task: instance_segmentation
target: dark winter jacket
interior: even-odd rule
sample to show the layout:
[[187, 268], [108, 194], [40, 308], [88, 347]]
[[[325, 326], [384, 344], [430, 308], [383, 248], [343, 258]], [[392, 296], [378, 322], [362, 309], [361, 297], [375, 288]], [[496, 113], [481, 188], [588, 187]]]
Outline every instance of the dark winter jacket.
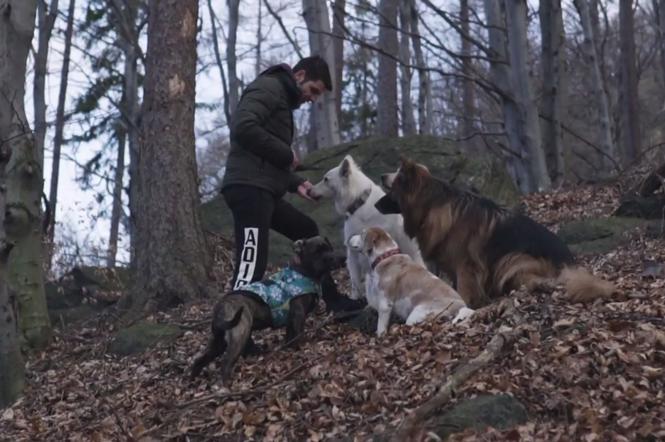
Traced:
[[231, 148], [226, 163], [226, 169], [222, 184], [222, 190], [234, 184], [250, 185], [266, 189], [279, 198], [287, 191], [295, 192], [297, 188], [304, 180], [293, 173], [290, 168], [294, 158], [291, 147], [294, 131], [293, 112], [299, 105], [301, 92], [288, 65], [276, 65], [263, 72], [245, 89], [231, 118], [230, 131]]

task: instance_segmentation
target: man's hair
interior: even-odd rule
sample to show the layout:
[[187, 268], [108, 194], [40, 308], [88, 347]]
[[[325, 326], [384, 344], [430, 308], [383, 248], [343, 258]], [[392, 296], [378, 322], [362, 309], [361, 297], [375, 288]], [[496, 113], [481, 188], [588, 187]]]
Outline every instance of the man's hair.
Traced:
[[328, 64], [321, 56], [316, 55], [301, 59], [292, 69], [294, 73], [300, 70], [305, 71], [305, 81], [314, 81], [321, 80], [328, 91], [332, 91], [332, 83]]

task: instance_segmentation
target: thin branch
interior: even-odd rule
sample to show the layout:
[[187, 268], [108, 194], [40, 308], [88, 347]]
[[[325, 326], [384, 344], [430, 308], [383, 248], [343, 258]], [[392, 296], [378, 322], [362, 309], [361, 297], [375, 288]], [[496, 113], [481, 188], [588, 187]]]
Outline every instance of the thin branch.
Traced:
[[268, 0], [264, 0], [264, 3], [269, 12], [277, 22], [283, 32], [285, 36], [293, 46], [293, 47], [297, 54], [299, 58], [303, 58], [303, 54], [299, 46], [295, 40], [291, 36], [287, 30], [283, 22], [281, 17], [275, 12], [269, 3]]

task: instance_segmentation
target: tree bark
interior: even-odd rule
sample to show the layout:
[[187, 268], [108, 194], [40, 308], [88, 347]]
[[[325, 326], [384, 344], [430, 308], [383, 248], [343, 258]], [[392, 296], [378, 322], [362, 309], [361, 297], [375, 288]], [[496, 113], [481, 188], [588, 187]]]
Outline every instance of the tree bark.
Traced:
[[13, 403], [23, 391], [24, 381], [24, 366], [18, 342], [16, 300], [8, 288], [6, 282], [7, 262], [10, 245], [6, 237], [7, 226], [5, 217], [6, 203], [6, 165], [10, 156], [15, 151], [27, 147], [34, 147], [34, 140], [25, 113], [24, 104], [26, 69], [26, 64], [34, 29], [37, 5], [35, 0], [11, 0], [0, 3], [0, 140], [4, 141], [0, 147], [0, 409]]
[[112, 210], [110, 224], [109, 243], [107, 255], [107, 268], [114, 268], [116, 265], [116, 259], [118, 247], [119, 226], [122, 213], [122, 198], [125, 162], [126, 138], [126, 132], [120, 123], [116, 125], [117, 152], [116, 163], [114, 174], [114, 182], [112, 198]]
[[665, 87], [665, 0], [652, 0], [656, 23], [658, 40], [658, 44], [660, 59], [660, 66], [661, 86]]
[[38, 47], [35, 57], [34, 69], [33, 100], [35, 116], [35, 148], [43, 158], [46, 129], [45, 81], [47, 73], [49, 43], [54, 25], [58, 12], [58, 6], [59, 0], [52, 0], [48, 12], [46, 9], [47, 5], [45, 0], [41, 0], [37, 2], [37, 7], [39, 24]]
[[[377, 125], [378, 135], [389, 137], [397, 137], [398, 131], [397, 81], [397, 65], [395, 59], [379, 53], [378, 82]], [[385, 54], [398, 54], [397, 23], [397, 0], [380, 0], [378, 9], [380, 27], [379, 31], [378, 46]]]
[[[331, 36], [331, 29], [328, 9], [324, 1], [303, 0], [303, 15], [308, 29], [311, 54], [317, 54], [324, 58], [330, 67], [332, 84], [336, 85], [336, 74], [335, 69], [336, 63], [334, 51], [334, 40]], [[316, 139], [316, 145], [309, 144], [310, 151], [336, 145], [340, 143], [339, 125], [337, 115], [336, 94], [326, 93], [311, 105], [313, 115], [311, 119]]]
[[76, 0], [70, 0], [65, 35], [65, 43], [59, 90], [58, 102], [56, 112], [55, 129], [53, 149], [52, 171], [50, 180], [49, 203], [50, 209], [49, 213], [50, 217], [48, 224], [47, 251], [48, 266], [51, 268], [52, 264], [57, 207], [59, 172], [64, 130], [65, 114], [71, 49]]
[[256, 45], [255, 58], [255, 77], [258, 77], [261, 71], [262, 59], [262, 42], [263, 38], [262, 31], [262, 2], [259, 0], [258, 2], [257, 25]]
[[128, 317], [166, 308], [204, 294], [208, 278], [206, 246], [200, 221], [194, 134], [196, 47], [198, 0], [183, 0], [168, 2], [161, 0], [149, 0], [148, 47], [141, 126], [141, 144], [139, 162], [140, 191], [138, 203], [136, 262], [136, 280], [130, 297], [131, 308]]
[[641, 144], [639, 111], [638, 80], [636, 62], [633, 4], [633, 0], [619, 0], [620, 51], [620, 95], [621, 135], [624, 161], [631, 162], [636, 160], [641, 151]]
[[418, 72], [419, 81], [418, 94], [418, 130], [420, 134], [431, 134], [432, 130], [433, 102], [432, 103], [431, 85], [429, 73], [426, 69], [426, 65], [422, 50], [422, 46], [418, 23], [419, 17], [416, 5], [416, 0], [409, 0], [410, 14], [411, 25], [410, 25], [414, 55]]
[[335, 64], [334, 69], [334, 76], [335, 80], [334, 85], [334, 90], [336, 109], [338, 124], [342, 121], [342, 113], [341, 111], [343, 86], [344, 50], [344, 32], [346, 12], [345, 8], [346, 4], [346, 0], [335, 0], [333, 4], [333, 17], [332, 34], [337, 37], [333, 41], [333, 48]]
[[18, 320], [21, 333], [30, 347], [37, 349], [45, 347], [51, 337], [51, 329], [44, 295], [41, 226], [42, 216], [40, 204], [43, 179], [43, 153], [37, 149], [26, 118], [23, 100], [25, 89], [26, 61], [32, 38], [36, 6], [34, 0], [13, 0], [2, 4], [2, 16], [4, 37], [0, 65], [3, 69], [2, 82], [2, 111], [0, 139], [7, 140], [11, 149], [11, 157], [6, 167], [7, 179], [7, 194], [5, 218], [5, 226], [8, 240], [14, 244], [7, 266], [7, 282], [11, 294], [15, 296], [18, 303]]
[[563, 55], [565, 39], [563, 24], [563, 18], [561, 0], [541, 0], [540, 5], [541, 40], [543, 83], [542, 112], [543, 118], [542, 143], [546, 156], [549, 173], [552, 182], [557, 186], [561, 184], [565, 176], [565, 167], [561, 124], [562, 120], [564, 74], [563, 69]]
[[612, 135], [610, 109], [607, 95], [603, 86], [605, 82], [602, 74], [599, 56], [597, 51], [598, 45], [598, 36], [595, 34], [590, 12], [590, 6], [588, 0], [573, 0], [579, 15], [584, 35], [583, 45], [583, 49], [592, 73], [591, 84], [596, 101], [598, 120], [598, 124], [600, 132], [600, 145], [601, 149], [605, 154], [603, 159], [604, 169], [613, 165], [612, 160], [617, 160], [617, 150]]
[[236, 50], [237, 32], [239, 20], [239, 6], [240, 0], [227, 0], [227, 4], [229, 11], [229, 24], [226, 51], [229, 97], [229, 114], [232, 115], [236, 108], [239, 100], [240, 86], [237, 75], [236, 62]]
[[472, 80], [469, 79], [473, 77], [473, 69], [471, 57], [472, 55], [472, 45], [468, 38], [464, 38], [470, 35], [470, 21], [469, 17], [470, 13], [468, 0], [460, 0], [460, 27], [462, 31], [460, 36], [461, 40], [462, 68], [462, 72], [465, 78], [462, 81], [462, 98], [463, 104], [462, 131], [461, 136], [468, 136], [475, 132], [475, 120], [476, 116], [475, 95], [474, 85]]
[[411, 63], [410, 44], [410, 8], [408, 2], [403, 1], [399, 3], [399, 15], [401, 31], [399, 41], [399, 56], [402, 63], [400, 66], [401, 113], [402, 131], [403, 135], [410, 135], [418, 133], [414, 116], [414, 112], [411, 95], [411, 86], [412, 72], [410, 67]]

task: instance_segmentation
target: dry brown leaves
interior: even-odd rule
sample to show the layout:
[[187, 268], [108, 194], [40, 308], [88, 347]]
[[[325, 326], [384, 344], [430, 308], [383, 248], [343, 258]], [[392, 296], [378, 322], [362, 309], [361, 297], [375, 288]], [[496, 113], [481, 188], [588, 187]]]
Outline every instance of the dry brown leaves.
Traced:
[[[378, 432], [390, 435], [409, 412], [432, 396], [439, 384], [456, 368], [479, 353], [502, 324], [491, 314], [480, 315], [466, 326], [454, 327], [441, 321], [416, 327], [394, 325], [383, 339], [358, 333], [342, 323], [316, 327], [328, 318], [320, 311], [310, 318], [307, 336], [301, 350], [280, 350], [239, 360], [230, 389], [225, 389], [213, 364], [193, 383], [185, 378], [193, 356], [203, 349], [209, 333], [204, 322], [212, 307], [209, 301], [151, 317], [153, 321], [177, 323], [190, 328], [176, 343], [123, 359], [104, 353], [115, 326], [102, 320], [85, 323], [57, 335], [49, 350], [27, 359], [28, 386], [24, 397], [13, 407], [0, 413], [0, 434], [9, 440], [326, 440], [333, 439], [366, 440]], [[516, 294], [519, 311], [526, 318], [527, 330], [510, 351], [470, 379], [458, 393], [460, 399], [482, 393], [510, 393], [524, 403], [530, 415], [529, 424], [507, 431], [488, 430], [482, 434], [482, 440], [628, 440], [665, 438], [665, 280], [661, 274], [645, 271], [646, 263], [665, 263], [664, 239], [647, 239], [637, 233], [630, 244], [611, 253], [586, 259], [587, 267], [613, 281], [622, 293], [609, 301], [588, 305], [566, 303], [561, 292]], [[531, 197], [525, 201], [530, 213], [550, 226], [569, 220], [610, 213], [618, 201], [615, 189], [587, 187], [581, 189]], [[224, 287], [230, 268], [228, 246], [216, 249], [218, 285]], [[255, 333], [258, 344], [277, 349], [283, 338], [282, 330]], [[454, 440], [477, 440], [480, 435], [470, 431], [456, 435]]]

